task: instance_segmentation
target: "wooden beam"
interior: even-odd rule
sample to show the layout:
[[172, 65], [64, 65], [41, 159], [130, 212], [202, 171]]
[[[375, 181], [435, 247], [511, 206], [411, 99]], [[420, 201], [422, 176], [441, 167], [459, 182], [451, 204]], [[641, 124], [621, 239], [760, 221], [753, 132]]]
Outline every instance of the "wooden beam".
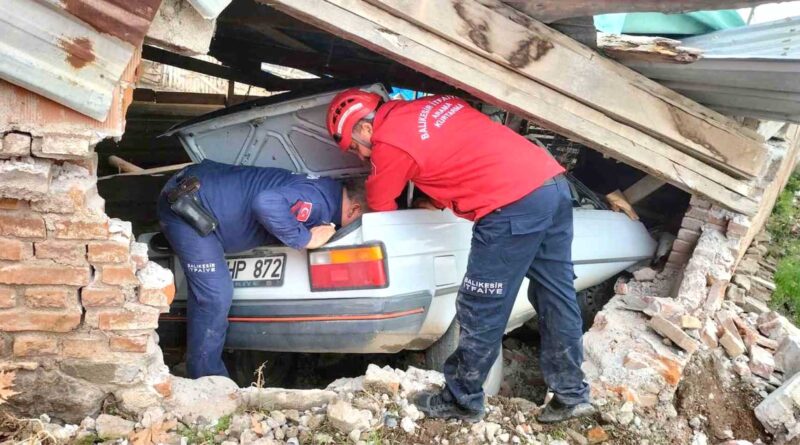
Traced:
[[775, 0], [681, 0], [677, 1], [649, 0], [572, 0], [567, 2], [560, 0], [542, 0], [534, 2], [527, 0], [501, 0], [506, 4], [539, 20], [546, 23], [566, 18], [611, 13], [636, 12], [655, 12], [674, 13], [705, 10], [732, 9], [750, 7], [767, 3], [773, 3]]
[[261, 71], [243, 72], [223, 65], [219, 65], [190, 57], [181, 55], [151, 46], [145, 45], [142, 52], [142, 58], [148, 60], [169, 65], [215, 77], [232, 80], [246, 84], [261, 87], [271, 91], [278, 91], [291, 90], [306, 87], [312, 84], [317, 84], [328, 81], [324, 79], [286, 79]]
[[516, 72], [494, 63], [371, 5], [355, 0], [262, 0], [289, 14], [335, 34], [342, 36], [436, 78], [462, 89], [480, 99], [519, 114], [561, 134], [663, 179], [684, 190], [704, 195], [726, 207], [747, 214], [754, 213], [758, 204], [746, 195], [751, 191], [748, 186], [646, 134], [616, 121], [602, 113], [530, 80]]
[[[476, 1], [446, 0], [435, 2], [420, 2], [416, 0], [367, 0], [377, 6], [488, 59], [515, 70], [527, 77], [607, 114], [616, 120], [632, 126], [736, 176], [753, 177], [760, 173], [766, 159], [766, 148], [761, 139], [751, 139], [752, 132], [744, 133], [739, 124], [681, 96], [615, 61], [601, 57], [594, 51], [528, 17], [510, 17], [511, 13], [501, 14], [497, 9], [506, 7], [498, 1], [492, 9]], [[487, 5], [491, 0], [481, 0]]]
[[633, 60], [649, 62], [684, 64], [691, 63], [701, 58], [703, 50], [681, 46], [682, 41], [660, 37], [638, 36], [607, 34], [602, 33], [597, 36], [599, 49], [606, 55], [616, 60]]
[[110, 155], [108, 159], [109, 164], [117, 168], [119, 172], [123, 173], [140, 172], [145, 169], [114, 155]]
[[656, 177], [649, 175], [647, 175], [626, 189], [623, 193], [627, 201], [631, 204], [636, 204], [644, 199], [666, 184], [666, 182]]

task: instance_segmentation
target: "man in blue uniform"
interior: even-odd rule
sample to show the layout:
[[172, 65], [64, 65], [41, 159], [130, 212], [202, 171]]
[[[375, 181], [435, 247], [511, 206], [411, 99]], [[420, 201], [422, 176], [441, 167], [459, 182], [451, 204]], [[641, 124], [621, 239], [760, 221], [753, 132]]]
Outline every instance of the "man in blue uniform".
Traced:
[[228, 375], [221, 357], [228, 325], [227, 317], [232, 301], [233, 285], [225, 258], [226, 253], [240, 252], [277, 241], [295, 249], [312, 249], [324, 245], [335, 232], [335, 226], [345, 226], [360, 217], [366, 206], [363, 185], [354, 181], [344, 184], [329, 178], [314, 179], [282, 169], [230, 165], [204, 160], [177, 173], [164, 187], [158, 201], [158, 214], [163, 232], [179, 258], [188, 283], [187, 320], [187, 369], [191, 378], [213, 375]]

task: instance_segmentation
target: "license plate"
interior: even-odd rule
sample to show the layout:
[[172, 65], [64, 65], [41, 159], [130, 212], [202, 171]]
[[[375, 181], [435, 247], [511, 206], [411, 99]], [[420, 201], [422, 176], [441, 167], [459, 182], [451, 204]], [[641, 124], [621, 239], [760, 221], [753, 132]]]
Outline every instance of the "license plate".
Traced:
[[282, 286], [283, 282], [283, 276], [286, 260], [286, 255], [282, 254], [280, 255], [274, 255], [251, 257], [228, 258], [227, 265], [235, 288], [248, 287], [275, 287]]

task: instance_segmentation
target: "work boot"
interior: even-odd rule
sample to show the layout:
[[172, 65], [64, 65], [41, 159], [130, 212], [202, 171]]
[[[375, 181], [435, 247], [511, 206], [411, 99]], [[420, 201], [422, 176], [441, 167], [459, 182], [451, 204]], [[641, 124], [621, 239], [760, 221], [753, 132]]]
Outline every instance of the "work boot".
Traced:
[[556, 423], [571, 419], [590, 416], [595, 414], [596, 410], [591, 404], [586, 402], [573, 405], [565, 405], [553, 398], [545, 407], [537, 417], [538, 422], [547, 424], [552, 423]]
[[450, 392], [445, 388], [439, 392], [425, 391], [418, 393], [414, 398], [413, 404], [429, 418], [454, 419], [462, 420], [469, 423], [476, 423], [483, 419], [485, 412], [482, 408], [480, 411], [475, 411], [464, 408], [457, 403]]

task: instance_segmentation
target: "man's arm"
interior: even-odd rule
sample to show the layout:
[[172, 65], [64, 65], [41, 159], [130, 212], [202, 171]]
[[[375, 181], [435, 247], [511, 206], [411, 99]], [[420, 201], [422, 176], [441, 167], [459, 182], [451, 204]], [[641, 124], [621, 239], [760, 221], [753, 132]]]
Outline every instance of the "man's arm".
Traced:
[[[312, 200], [304, 199], [291, 187], [284, 187], [275, 189], [263, 191], [256, 196], [252, 204], [252, 209], [258, 220], [268, 231], [286, 245], [298, 250], [307, 247], [312, 240], [312, 234], [302, 222], [309, 220], [314, 205]], [[293, 206], [300, 206], [294, 213]]]
[[391, 145], [382, 144], [373, 149], [371, 162], [374, 169], [366, 182], [367, 201], [370, 208], [374, 211], [389, 211], [397, 209], [396, 199], [400, 194], [408, 181], [418, 174], [418, 165], [406, 152]]

